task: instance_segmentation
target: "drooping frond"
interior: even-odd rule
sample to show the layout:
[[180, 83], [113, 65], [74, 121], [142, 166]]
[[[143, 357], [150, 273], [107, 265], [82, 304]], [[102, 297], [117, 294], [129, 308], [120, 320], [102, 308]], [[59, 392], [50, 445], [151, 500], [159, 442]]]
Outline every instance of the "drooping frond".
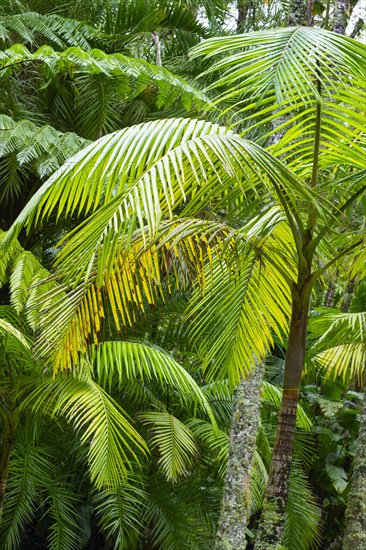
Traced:
[[[241, 203], [243, 197], [254, 198], [256, 208], [260, 208], [261, 200], [270, 200], [270, 194], [280, 197], [291, 210], [299, 197], [314, 201], [314, 194], [280, 163], [259, 147], [222, 128], [207, 122], [183, 119], [157, 121], [126, 129], [101, 139], [82, 151], [46, 182], [19, 217], [7, 237], [8, 243], [24, 224], [28, 226], [55, 211], [59, 217], [83, 212], [92, 214], [79, 228], [70, 234], [57, 259], [57, 271], [63, 282], [72, 286], [63, 306], [63, 318], [69, 322], [63, 324], [51, 322], [56, 308], [42, 318], [54, 331], [61, 326], [65, 336], [72, 322], [81, 335], [88, 330], [88, 322], [81, 323], [74, 317], [85, 299], [91, 305], [90, 310], [100, 318], [105, 318], [105, 308], [101, 306], [101, 287], [113, 288], [119, 292], [107, 296], [113, 309], [129, 312], [117, 304], [126, 302], [117, 296], [126, 285], [121, 283], [121, 276], [127, 282], [131, 266], [124, 275], [126, 252], [139, 234], [142, 248], [145, 238], [163, 238], [166, 249], [176, 241], [183, 243], [187, 236], [192, 257], [200, 258], [200, 246], [194, 245], [195, 233], [206, 238], [206, 252], [210, 251], [207, 234], [215, 235], [220, 228], [201, 223], [181, 225], [179, 229], [168, 227], [174, 242], [158, 234], [164, 219], [174, 219], [174, 210], [183, 209], [182, 214], [191, 216], [200, 213], [207, 201], [220, 204], [229, 193], [232, 201]], [[288, 271], [288, 247], [281, 244], [281, 212], [273, 211], [269, 208], [237, 237], [244, 238], [246, 232], [261, 258], [260, 247], [263, 239], [268, 240], [277, 233], [278, 241], [274, 239], [270, 244], [283, 251], [284, 272]], [[147, 254], [141, 256], [139, 277], [146, 282], [143, 293], [151, 303], [148, 290], [151, 269], [145, 272]], [[75, 337], [67, 343], [74, 359], [78, 351], [73, 342], [82, 342], [75, 332]], [[157, 285], [158, 271], [153, 267], [155, 281], [150, 288], [156, 292], [161, 286]], [[127, 283], [137, 293], [141, 285]], [[53, 340], [50, 335], [42, 340], [45, 345]], [[259, 277], [261, 265], [259, 260], [256, 270]], [[283, 239], [291, 240], [291, 234], [287, 232]], [[268, 269], [274, 269], [268, 260]], [[155, 265], [150, 259], [149, 266]], [[144, 302], [139, 296], [138, 303]], [[315, 199], [316, 206], [322, 209]]]
[[321, 534], [322, 520], [322, 511], [316, 499], [313, 494], [310, 484], [304, 471], [298, 463], [294, 462], [291, 471], [289, 489], [289, 496], [286, 510], [286, 514], [283, 543], [289, 550], [307, 550], [310, 548], [319, 548], [322, 538]]
[[139, 380], [143, 383], [147, 383], [153, 379], [158, 380], [162, 386], [168, 385], [187, 395], [192, 395], [194, 401], [200, 404], [204, 411], [211, 419], [215, 423], [214, 417], [208, 400], [199, 386], [187, 371], [182, 366], [163, 350], [155, 346], [140, 342], [127, 341], [101, 342], [91, 350], [90, 360], [94, 365], [96, 378], [100, 384], [111, 389], [122, 385], [125, 378], [132, 380]]
[[150, 235], [154, 234], [163, 216], [168, 216], [191, 195], [191, 199], [183, 212], [192, 215], [215, 197], [221, 198], [231, 187], [236, 186], [234, 198], [249, 193], [260, 193], [264, 189], [280, 196], [292, 210], [294, 203], [298, 198], [309, 201], [322, 211], [315, 194], [277, 160], [260, 147], [243, 139], [222, 127], [207, 122], [188, 119], [173, 119], [146, 123], [108, 135], [87, 147], [71, 159], [47, 181], [35, 195], [13, 225], [9, 236], [16, 235], [25, 222], [28, 229], [33, 222], [56, 211], [57, 215], [69, 215], [74, 212], [92, 213], [101, 205], [103, 205], [88, 222], [90, 226], [101, 226], [103, 235], [106, 229], [119, 226], [134, 215], [144, 228], [146, 219]]
[[175, 481], [181, 476], [186, 474], [192, 459], [198, 455], [198, 449], [192, 433], [188, 427], [177, 418], [165, 411], [155, 412], [144, 413], [140, 415], [141, 420], [152, 428], [151, 446], [158, 448], [159, 458], [158, 462], [167, 480]]
[[57, 377], [53, 380], [46, 381], [29, 396], [26, 403], [32, 405], [34, 410], [42, 409], [44, 413], [63, 416], [71, 423], [80, 435], [80, 443], [89, 445], [88, 459], [91, 479], [97, 488], [110, 485], [117, 488], [126, 477], [128, 472], [132, 467], [132, 461], [137, 460], [137, 453], [146, 452], [146, 444], [133, 426], [131, 421], [123, 410], [101, 387], [88, 377], [84, 379], [70, 376], [66, 378]]
[[200, 442], [207, 446], [209, 450], [210, 461], [212, 460], [218, 472], [219, 479], [223, 480], [226, 472], [226, 467], [229, 450], [229, 436], [225, 431], [216, 429], [209, 422], [196, 418], [189, 421], [187, 425], [193, 434], [198, 438]]
[[[49, 272], [43, 267], [38, 259], [29, 251], [24, 250], [15, 239], [11, 245], [5, 248], [0, 260], [0, 287], [5, 283], [9, 283], [10, 297], [10, 302], [14, 309], [19, 314], [25, 314], [30, 327], [34, 330], [38, 326], [42, 312], [35, 304], [42, 302], [42, 306], [46, 309], [59, 299], [59, 294], [64, 291], [53, 281], [44, 282], [49, 276]], [[0, 232], [0, 243], [6, 236], [6, 232]]]
[[96, 511], [102, 530], [109, 539], [113, 541], [115, 550], [128, 550], [136, 547], [142, 527], [142, 521], [144, 509], [147, 499], [147, 495], [141, 487], [139, 483], [134, 484], [130, 482], [124, 484], [119, 490], [112, 490], [104, 489], [95, 494], [94, 501], [96, 507]]
[[16, 447], [16, 452], [12, 458], [10, 465], [7, 495], [5, 499], [3, 521], [1, 525], [1, 545], [4, 550], [13, 550], [19, 546], [23, 529], [32, 519], [34, 515], [39, 497], [39, 481], [43, 476], [47, 476], [49, 472], [49, 465], [45, 452], [33, 445], [18, 439], [18, 443]]
[[280, 338], [287, 330], [287, 323], [290, 311], [290, 292], [287, 282], [271, 263], [250, 249], [239, 257], [236, 266], [232, 268], [215, 261], [211, 269], [212, 277], [212, 285], [207, 287], [204, 293], [197, 289], [192, 298], [188, 313], [191, 318], [190, 332], [202, 358], [209, 377], [229, 378], [230, 384], [235, 385], [250, 372], [256, 361], [260, 361], [273, 342], [272, 331]]
[[78, 526], [79, 512], [76, 506], [78, 498], [73, 493], [73, 486], [64, 482], [67, 480], [59, 479], [51, 481], [47, 487], [50, 498], [50, 505], [48, 510], [48, 514], [53, 521], [50, 527], [48, 539], [48, 548], [51, 550], [72, 550], [79, 545], [81, 538], [81, 531]]

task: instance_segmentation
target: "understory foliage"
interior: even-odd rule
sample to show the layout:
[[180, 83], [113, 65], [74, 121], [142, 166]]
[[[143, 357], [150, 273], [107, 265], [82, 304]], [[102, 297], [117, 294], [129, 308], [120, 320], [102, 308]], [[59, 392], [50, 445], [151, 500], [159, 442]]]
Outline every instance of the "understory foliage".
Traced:
[[317, 27], [283, 27], [285, 17], [271, 4], [244, 12], [238, 2], [238, 29], [252, 31], [241, 35], [229, 32], [232, 3], [221, 0], [180, 2], [140, 0], [89, 3], [30, 0], [26, 2], [5, 2], [0, 21], [0, 269], [0, 547], [9, 550], [18, 548], [152, 550], [202, 550], [214, 544], [228, 459], [235, 387], [250, 376], [255, 365], [264, 364], [260, 414], [252, 470], [246, 534], [249, 549], [255, 542], [269, 474], [281, 402], [293, 289], [302, 257], [313, 247], [316, 278], [313, 290], [282, 545], [289, 550], [326, 549], [344, 531], [364, 387], [366, 327], [365, 276], [364, 45]]

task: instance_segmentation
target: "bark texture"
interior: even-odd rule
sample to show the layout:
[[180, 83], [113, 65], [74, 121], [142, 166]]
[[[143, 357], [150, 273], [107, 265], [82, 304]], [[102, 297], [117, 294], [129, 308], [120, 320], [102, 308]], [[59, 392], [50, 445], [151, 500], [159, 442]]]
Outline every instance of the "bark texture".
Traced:
[[237, 0], [237, 8], [238, 12], [237, 19], [237, 27], [236, 31], [237, 33], [241, 33], [245, 32], [246, 23], [249, 10], [252, 6], [252, 0]]
[[350, 311], [350, 308], [352, 300], [354, 295], [356, 284], [356, 279], [352, 279], [354, 280], [349, 281], [347, 285], [343, 296], [340, 305], [340, 310], [342, 313], [346, 313]]
[[361, 416], [360, 430], [357, 442], [357, 448], [352, 477], [351, 486], [345, 518], [346, 524], [343, 545], [343, 550], [366, 550], [366, 390], [363, 401], [363, 408]]
[[307, 2], [303, 0], [290, 0], [289, 7], [289, 11], [288, 22], [289, 26], [306, 26], [307, 22]]
[[336, 0], [335, 4], [334, 13], [333, 32], [343, 35], [345, 35], [346, 29], [350, 15], [350, 4], [349, 0]]
[[281, 544], [285, 521], [285, 514], [288, 497], [288, 491], [296, 423], [296, 412], [302, 373], [305, 357], [307, 327], [311, 287], [310, 270], [305, 268], [298, 283], [292, 287], [292, 311], [287, 351], [286, 356], [281, 409], [277, 428], [276, 439], [272, 457], [264, 504], [255, 542], [254, 550], [277, 550], [281, 549]]
[[288, 497], [288, 489], [296, 422], [296, 414], [299, 391], [284, 389], [280, 416], [277, 431], [275, 446], [271, 463], [265, 503], [263, 508], [261, 521], [259, 526], [254, 548], [256, 550], [280, 550], [281, 544], [285, 521], [286, 506]]
[[244, 550], [246, 546], [246, 528], [249, 517], [250, 495], [250, 483], [253, 459], [255, 451], [260, 411], [260, 396], [263, 368], [259, 365], [251, 377], [241, 382], [235, 392], [234, 407], [231, 429], [229, 454], [222, 505], [215, 545], [215, 550]]

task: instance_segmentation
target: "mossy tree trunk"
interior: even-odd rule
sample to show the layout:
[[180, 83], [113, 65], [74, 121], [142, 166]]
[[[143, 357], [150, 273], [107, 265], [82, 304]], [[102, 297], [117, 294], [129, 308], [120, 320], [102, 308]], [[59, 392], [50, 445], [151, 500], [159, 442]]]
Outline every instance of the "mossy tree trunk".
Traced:
[[306, 26], [307, 22], [307, 18], [308, 8], [307, 2], [304, 0], [290, 0], [289, 5], [289, 9], [288, 22], [289, 26]]
[[346, 524], [343, 545], [343, 550], [365, 550], [366, 546], [366, 387], [365, 389], [360, 426], [360, 430], [357, 442], [357, 449], [354, 464], [351, 486], [345, 518]]
[[215, 543], [215, 550], [244, 550], [246, 546], [246, 528], [249, 518], [250, 496], [250, 485], [253, 460], [256, 447], [256, 443], [260, 414], [260, 400], [261, 384], [263, 376], [263, 366], [257, 366], [256, 370], [247, 380], [242, 380], [236, 390], [234, 400], [234, 406], [230, 436], [230, 444], [224, 491], [221, 511]]
[[350, 4], [349, 0], [336, 0], [334, 8], [334, 12], [333, 31], [338, 34], [345, 35], [347, 26], [349, 20], [350, 14]]

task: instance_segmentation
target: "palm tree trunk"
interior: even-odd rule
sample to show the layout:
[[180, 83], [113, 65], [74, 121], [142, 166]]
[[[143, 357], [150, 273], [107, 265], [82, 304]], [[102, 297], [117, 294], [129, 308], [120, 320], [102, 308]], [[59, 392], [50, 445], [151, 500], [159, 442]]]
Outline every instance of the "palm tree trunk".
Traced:
[[288, 488], [292, 457], [294, 437], [296, 424], [296, 412], [302, 373], [305, 357], [306, 337], [310, 298], [312, 285], [309, 276], [304, 279], [303, 285], [294, 285], [292, 292], [292, 312], [287, 352], [286, 356], [281, 409], [277, 429], [276, 439], [274, 447], [264, 505], [255, 543], [254, 550], [265, 550], [278, 549], [281, 543], [285, 519], [285, 513], [288, 496]]
[[263, 366], [257, 366], [256, 371], [246, 380], [242, 380], [235, 392], [234, 407], [230, 437], [230, 446], [222, 505], [216, 538], [215, 550], [244, 550], [246, 546], [246, 527], [249, 519], [250, 489], [251, 475], [253, 459], [256, 447], [256, 442], [260, 413], [260, 393], [263, 374]]
[[345, 518], [346, 522], [345, 533], [343, 543], [343, 550], [364, 550], [366, 547], [366, 387], [365, 390], [360, 425], [360, 430], [357, 442], [357, 449], [354, 464], [351, 486]]

